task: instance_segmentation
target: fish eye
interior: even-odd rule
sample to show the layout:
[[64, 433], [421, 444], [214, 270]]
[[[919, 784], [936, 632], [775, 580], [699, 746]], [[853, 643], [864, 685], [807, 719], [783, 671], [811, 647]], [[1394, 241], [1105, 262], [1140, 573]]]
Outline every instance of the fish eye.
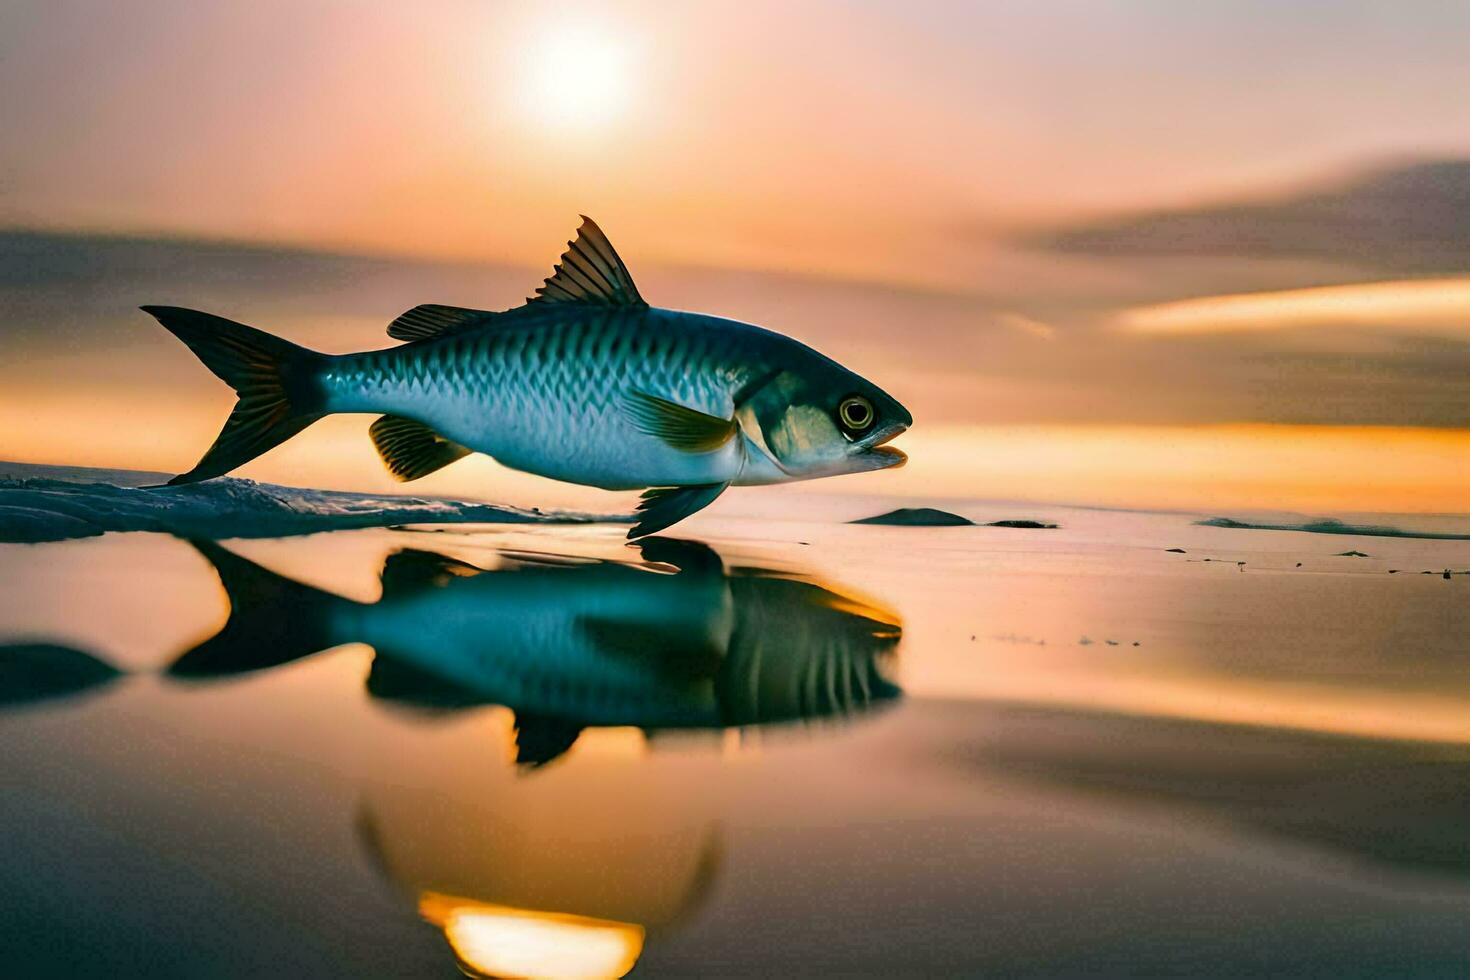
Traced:
[[863, 396], [854, 394], [846, 397], [839, 404], [837, 414], [838, 421], [843, 433], [851, 438], [864, 432], [872, 427], [876, 419], [876, 413], [870, 400]]

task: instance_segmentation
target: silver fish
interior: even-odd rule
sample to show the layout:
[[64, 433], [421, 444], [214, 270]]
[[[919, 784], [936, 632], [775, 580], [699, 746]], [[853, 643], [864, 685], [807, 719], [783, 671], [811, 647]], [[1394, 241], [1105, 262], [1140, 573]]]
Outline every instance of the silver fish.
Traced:
[[170, 480], [173, 485], [221, 476], [287, 439], [327, 414], [386, 413], [371, 426], [372, 439], [390, 471], [400, 480], [416, 480], [476, 451], [489, 455], [508, 467], [564, 481], [613, 490], [646, 489], [630, 537], [655, 533], [706, 506], [728, 487], [779, 483], [901, 466], [906, 455], [886, 444], [912, 424], [912, 416], [898, 401], [865, 379], [789, 337], [740, 321], [651, 307], [642, 299], [626, 267], [598, 226], [586, 218], [551, 276], [523, 306], [502, 313], [426, 304], [403, 313], [387, 330], [403, 346], [342, 356], [323, 355], [218, 316], [172, 307], [142, 307], [192, 349], [209, 369], [235, 388], [240, 398], [213, 446], [193, 469]]
[[635, 726], [646, 729], [718, 728], [856, 716], [899, 696], [886, 670], [902, 632], [895, 614], [801, 578], [754, 568], [727, 569], [715, 551], [695, 543], [650, 537], [639, 544], [646, 565], [536, 554], [503, 555], [500, 567], [488, 570], [430, 552], [409, 550], [389, 556], [382, 573], [382, 600], [365, 605], [285, 578], [210, 542], [193, 542], [216, 568], [232, 607], [222, 631], [178, 657], [168, 674], [178, 680], [217, 678], [267, 669], [346, 643], [365, 642], [375, 651], [367, 692], [379, 700], [446, 710], [498, 703], [516, 711], [520, 762], [539, 765], [566, 750], [585, 726]]

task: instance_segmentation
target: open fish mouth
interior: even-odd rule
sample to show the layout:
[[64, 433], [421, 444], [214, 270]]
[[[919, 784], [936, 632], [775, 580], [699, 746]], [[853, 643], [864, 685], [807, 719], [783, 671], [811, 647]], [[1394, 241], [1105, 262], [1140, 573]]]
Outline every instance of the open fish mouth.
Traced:
[[897, 448], [887, 444], [907, 430], [908, 425], [894, 424], [886, 431], [880, 432], [865, 449], [865, 454], [876, 459], [879, 463], [878, 468], [894, 468], [904, 465], [908, 459], [907, 454]]
[[898, 448], [884, 445], [871, 447], [870, 454], [884, 459], [884, 466], [888, 468], [902, 467], [908, 460], [907, 454]]

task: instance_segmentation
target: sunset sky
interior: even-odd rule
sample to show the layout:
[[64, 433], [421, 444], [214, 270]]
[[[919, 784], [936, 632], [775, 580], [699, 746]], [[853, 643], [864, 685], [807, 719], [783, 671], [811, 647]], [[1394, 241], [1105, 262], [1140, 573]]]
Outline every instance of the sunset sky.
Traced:
[[858, 3], [819, 2], [508, 4], [482, 2], [94, 2], [19, 0], [0, 9], [0, 123], [11, 136], [0, 150], [0, 217], [12, 224], [192, 234], [409, 254], [540, 262], [577, 211], [595, 211], [629, 247], [662, 261], [830, 272], [970, 286], [983, 271], [988, 234], [1019, 225], [1288, 189], [1365, 162], [1470, 152], [1470, 120], [1462, 100], [1470, 84], [1470, 9], [1459, 3], [1270, 2]]
[[[16, 353], [0, 373], [0, 455], [128, 464], [124, 454], [77, 446], [97, 410], [126, 403], [164, 427], [169, 399], [206, 399], [186, 438], [207, 440], [229, 395], [131, 311], [139, 302], [197, 302], [331, 350], [378, 346], [385, 321], [420, 300], [509, 307], [535, 286], [584, 212], [604, 225], [653, 302], [756, 319], [810, 341], [894, 388], [934, 438], [1023, 426], [1281, 426], [1284, 439], [1332, 427], [1470, 428], [1470, 117], [1462, 104], [1470, 85], [1470, 6], [1445, 2], [714, 3], [244, 2], [12, 0], [0, 12], [0, 248], [0, 318]], [[413, 261], [342, 272], [324, 289], [288, 257], [316, 251]], [[168, 251], [196, 239], [271, 246], [282, 264], [231, 277], [249, 257]], [[1434, 506], [1455, 505], [1465, 470], [1440, 468]], [[136, 465], [184, 467], [194, 448], [149, 454]]]

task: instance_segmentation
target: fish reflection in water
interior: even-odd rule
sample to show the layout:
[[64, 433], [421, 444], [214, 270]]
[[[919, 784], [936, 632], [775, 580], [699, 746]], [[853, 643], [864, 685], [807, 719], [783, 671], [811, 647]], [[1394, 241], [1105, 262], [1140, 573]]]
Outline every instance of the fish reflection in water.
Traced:
[[220, 632], [179, 657], [168, 671], [175, 678], [221, 677], [277, 666], [343, 643], [363, 642], [376, 651], [366, 687], [378, 699], [446, 710], [498, 703], [516, 711], [518, 763], [535, 766], [551, 761], [571, 747], [584, 727], [719, 728], [855, 715], [899, 696], [884, 670], [902, 631], [894, 615], [811, 581], [765, 569], [727, 568], [714, 551], [699, 543], [651, 538], [642, 543], [643, 565], [560, 556], [502, 553], [500, 564], [490, 570], [432, 552], [408, 549], [389, 556], [382, 571], [382, 599], [367, 605], [285, 578], [212, 543], [194, 542], [216, 569], [230, 598], [231, 616]]

